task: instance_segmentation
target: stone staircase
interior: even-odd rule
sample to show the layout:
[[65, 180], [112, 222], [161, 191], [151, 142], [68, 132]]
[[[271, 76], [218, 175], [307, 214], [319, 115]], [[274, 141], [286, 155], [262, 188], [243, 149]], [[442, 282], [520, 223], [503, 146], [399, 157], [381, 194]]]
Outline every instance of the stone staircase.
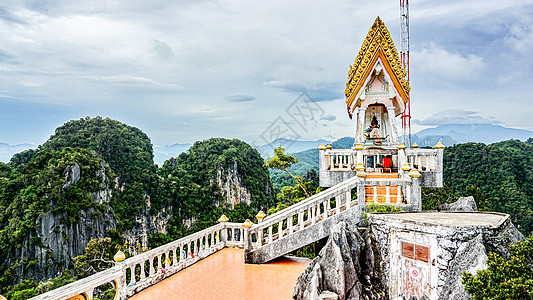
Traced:
[[376, 203], [402, 206], [405, 210], [420, 210], [420, 190], [417, 178], [399, 178], [397, 174], [369, 174], [367, 178], [353, 177], [342, 182], [324, 191], [265, 218], [261, 223], [252, 225], [245, 233], [245, 238], [244, 242], [246, 263], [265, 263], [290, 252], [329, 236], [332, 227], [341, 220], [354, 224], [361, 222], [366, 203]]

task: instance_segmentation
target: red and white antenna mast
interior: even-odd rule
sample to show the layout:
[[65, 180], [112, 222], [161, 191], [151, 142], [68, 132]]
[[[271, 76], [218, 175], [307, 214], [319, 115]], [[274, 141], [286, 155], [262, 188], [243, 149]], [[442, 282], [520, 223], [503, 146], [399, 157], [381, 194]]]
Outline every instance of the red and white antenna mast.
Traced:
[[[400, 0], [400, 19], [401, 41], [401, 46], [400, 57], [403, 68], [406, 70], [407, 74], [406, 80], [409, 82], [410, 78], [409, 73], [409, 7], [408, 0]], [[409, 148], [411, 145], [411, 122], [410, 91], [408, 94], [407, 104], [401, 117], [402, 121], [402, 137], [404, 144], [405, 142]]]

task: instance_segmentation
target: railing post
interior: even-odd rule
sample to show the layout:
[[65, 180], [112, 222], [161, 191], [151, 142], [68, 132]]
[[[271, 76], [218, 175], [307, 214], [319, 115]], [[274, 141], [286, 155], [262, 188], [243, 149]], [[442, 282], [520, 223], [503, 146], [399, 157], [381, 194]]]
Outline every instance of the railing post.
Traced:
[[250, 231], [250, 227], [254, 225], [253, 224], [249, 219], [245, 219], [247, 220], [242, 224], [243, 230], [242, 228], [243, 234], [243, 245], [245, 253], [245, 258], [249, 252], [252, 248], [251, 242], [252, 242]]
[[351, 189], [345, 192], [346, 204], [346, 209], [349, 209], [351, 205]]
[[289, 229], [289, 234], [292, 234], [294, 232], [293, 225], [293, 217], [295, 216], [291, 215], [287, 220], [288, 224], [287, 222], [288, 225], [287, 225]]
[[218, 220], [218, 222], [223, 224], [224, 225], [221, 231], [220, 236], [221, 241], [225, 244], [223, 245], [226, 246], [227, 238], [228, 240], [226, 225], [229, 220], [225, 215], [222, 215]]

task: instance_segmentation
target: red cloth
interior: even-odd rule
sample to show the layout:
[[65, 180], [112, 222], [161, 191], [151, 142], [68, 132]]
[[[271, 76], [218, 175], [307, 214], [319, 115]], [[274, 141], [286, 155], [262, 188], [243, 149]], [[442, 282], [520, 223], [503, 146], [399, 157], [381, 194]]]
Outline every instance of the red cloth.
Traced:
[[386, 157], [384, 158], [383, 159], [383, 167], [386, 168], [390, 168], [391, 166], [391, 159]]

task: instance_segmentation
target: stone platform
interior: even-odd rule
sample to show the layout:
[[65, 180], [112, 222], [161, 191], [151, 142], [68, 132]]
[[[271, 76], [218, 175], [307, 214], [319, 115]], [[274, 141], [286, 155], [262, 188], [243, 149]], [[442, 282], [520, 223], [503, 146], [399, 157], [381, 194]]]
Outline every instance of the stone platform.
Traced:
[[409, 213], [377, 213], [373, 214], [374, 218], [398, 220], [417, 224], [453, 227], [482, 227], [497, 228], [505, 222], [509, 217], [509, 215], [495, 212], [411, 212]]

